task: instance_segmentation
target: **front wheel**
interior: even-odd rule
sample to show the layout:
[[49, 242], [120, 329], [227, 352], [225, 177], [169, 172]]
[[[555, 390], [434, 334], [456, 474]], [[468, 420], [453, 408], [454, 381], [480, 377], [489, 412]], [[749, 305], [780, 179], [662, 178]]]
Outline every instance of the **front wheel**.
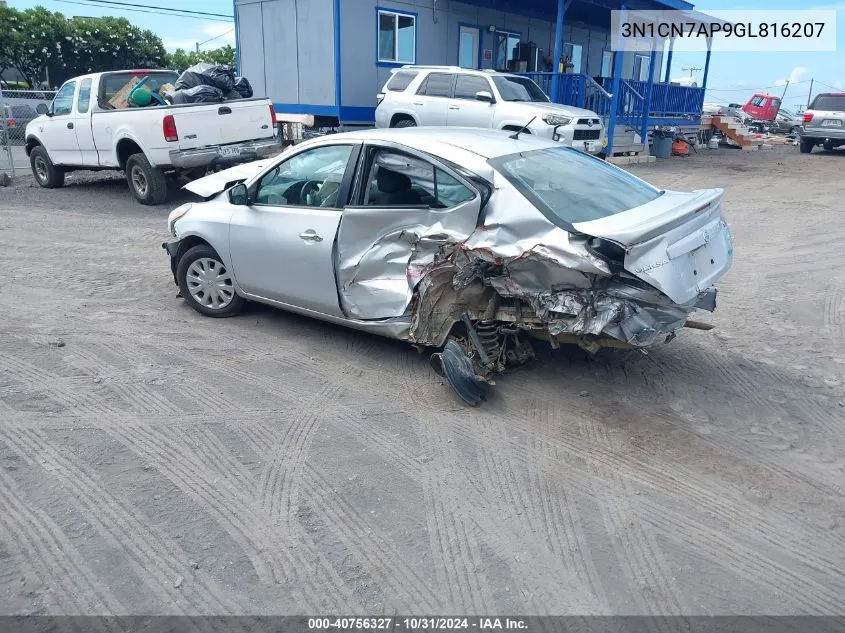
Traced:
[[152, 167], [145, 155], [137, 152], [128, 158], [125, 169], [127, 180], [130, 190], [139, 202], [146, 205], [155, 205], [163, 203], [167, 198], [167, 180], [162, 170]]
[[65, 172], [62, 167], [56, 166], [52, 163], [46, 150], [41, 146], [35, 146], [30, 153], [30, 161], [33, 174], [36, 180], [41, 187], [48, 188], [56, 188], [61, 187], [64, 183]]
[[801, 140], [799, 148], [800, 152], [804, 154], [811, 153], [813, 148], [815, 144], [813, 141], [809, 141]]
[[395, 122], [393, 126], [395, 128], [404, 128], [415, 127], [417, 126], [416, 122], [412, 119], [408, 118], [404, 118]]
[[205, 243], [189, 249], [180, 259], [177, 266], [177, 279], [182, 297], [198, 312], [207, 316], [223, 318], [233, 316], [242, 310], [246, 301], [235, 292], [232, 273], [228, 269], [214, 249]]

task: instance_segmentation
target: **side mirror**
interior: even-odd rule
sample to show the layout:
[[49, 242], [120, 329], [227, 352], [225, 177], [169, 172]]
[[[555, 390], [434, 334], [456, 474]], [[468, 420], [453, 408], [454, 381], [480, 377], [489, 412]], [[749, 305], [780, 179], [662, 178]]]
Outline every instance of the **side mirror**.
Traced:
[[37, 114], [42, 115], [47, 114], [49, 110], [48, 106], [44, 103], [40, 103], [36, 106], [36, 110]]
[[249, 203], [248, 188], [242, 183], [240, 183], [231, 188], [228, 195], [231, 204], [241, 206], [247, 206]]
[[476, 100], [490, 103], [494, 103], [494, 98], [492, 94], [488, 91], [480, 91], [475, 93]]

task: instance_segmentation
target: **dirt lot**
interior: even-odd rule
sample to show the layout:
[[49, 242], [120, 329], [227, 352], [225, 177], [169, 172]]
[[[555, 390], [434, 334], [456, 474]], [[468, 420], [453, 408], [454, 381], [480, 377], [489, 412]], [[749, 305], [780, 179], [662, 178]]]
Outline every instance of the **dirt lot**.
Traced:
[[609, 351], [592, 358], [577, 350], [541, 350], [540, 360], [500, 379], [492, 400], [476, 410], [464, 407], [415, 351], [396, 343], [258, 306], [229, 321], [202, 318], [177, 299], [162, 243], [169, 206], [151, 209], [135, 204], [118, 177], [74, 175], [62, 191], [41, 190], [28, 178], [0, 191], [0, 262], [4, 272], [0, 325], [0, 613], [277, 614], [283, 613], [826, 614], [845, 612], [845, 295], [843, 183], [845, 153], [802, 155], [788, 147], [754, 153], [720, 150], [631, 169], [657, 185], [682, 189], [724, 186], [727, 216], [735, 232], [736, 264], [722, 284], [712, 332], [689, 331], [647, 355]]

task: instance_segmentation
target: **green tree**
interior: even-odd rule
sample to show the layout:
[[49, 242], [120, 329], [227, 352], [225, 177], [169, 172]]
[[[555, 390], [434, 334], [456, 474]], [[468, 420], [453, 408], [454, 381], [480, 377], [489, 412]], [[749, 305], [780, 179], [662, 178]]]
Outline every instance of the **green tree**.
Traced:
[[164, 68], [166, 52], [160, 38], [151, 31], [134, 26], [125, 19], [112, 17], [67, 19], [60, 13], [53, 13], [41, 7], [20, 11], [6, 7], [0, 7], [0, 69], [16, 68], [31, 86], [39, 85], [46, 77], [47, 68], [59, 70], [65, 76], [130, 68]]
[[201, 62], [207, 62], [235, 67], [235, 49], [231, 46], [228, 45], [215, 49], [197, 52], [178, 49], [172, 53], [168, 53], [165, 61], [166, 67], [173, 70], [184, 71], [189, 67]]
[[45, 78], [47, 66], [61, 58], [63, 50], [62, 43], [67, 32], [67, 20], [59, 13], [55, 14], [41, 7], [20, 11], [6, 7], [0, 7], [0, 33], [4, 33], [0, 40], [0, 67], [16, 68], [31, 86], [36, 86]]

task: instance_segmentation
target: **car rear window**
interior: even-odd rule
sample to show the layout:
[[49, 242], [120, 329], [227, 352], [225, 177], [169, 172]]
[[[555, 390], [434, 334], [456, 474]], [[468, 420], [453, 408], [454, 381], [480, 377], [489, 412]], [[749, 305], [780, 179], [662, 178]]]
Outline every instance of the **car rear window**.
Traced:
[[145, 84], [150, 90], [155, 91], [159, 89], [162, 85], [175, 83], [179, 76], [178, 72], [172, 71], [158, 71], [154, 72], [146, 71], [134, 72], [111, 73], [103, 76], [100, 87], [99, 94], [100, 99], [107, 102], [112, 98], [131, 81], [137, 78], [139, 80], [147, 77]]
[[813, 102], [810, 109], [824, 111], [845, 111], [845, 95], [818, 95]]
[[569, 230], [571, 224], [591, 221], [620, 213], [654, 200], [661, 195], [661, 191], [627, 173], [601, 160], [571, 148], [557, 147], [512, 154], [490, 159], [489, 163], [553, 222]]
[[399, 71], [393, 75], [386, 85], [386, 89], [390, 91], [402, 91], [406, 89], [417, 75], [418, 73], [414, 71]]

